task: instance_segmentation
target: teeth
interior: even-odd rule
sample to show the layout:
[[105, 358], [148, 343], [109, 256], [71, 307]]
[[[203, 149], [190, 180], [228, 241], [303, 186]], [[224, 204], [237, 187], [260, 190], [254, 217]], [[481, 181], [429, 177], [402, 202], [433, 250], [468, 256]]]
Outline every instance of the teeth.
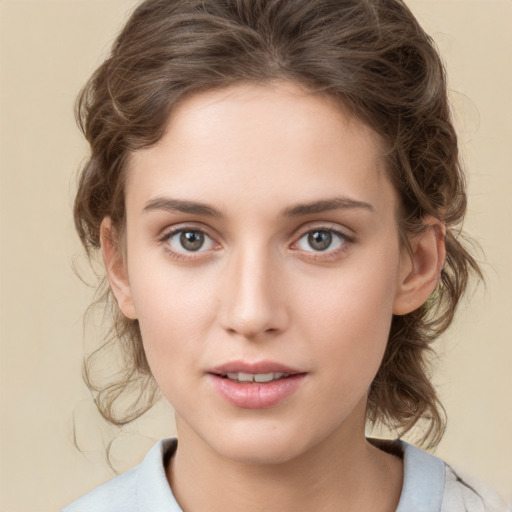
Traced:
[[249, 382], [264, 383], [269, 382], [280, 379], [288, 375], [278, 372], [272, 372], [264, 374], [252, 374], [241, 372], [236, 373], [228, 373], [226, 376], [231, 380], [242, 382]]
[[280, 378], [273, 373], [269, 373], [267, 374], [255, 374], [254, 377], [254, 381], [257, 382], [261, 383], [265, 382], [269, 382], [275, 379]]

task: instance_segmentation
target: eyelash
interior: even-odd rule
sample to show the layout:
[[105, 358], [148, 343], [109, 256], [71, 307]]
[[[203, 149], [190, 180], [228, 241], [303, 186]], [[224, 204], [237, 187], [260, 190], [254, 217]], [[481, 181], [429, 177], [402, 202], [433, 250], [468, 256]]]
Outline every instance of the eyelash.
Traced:
[[300, 256], [311, 260], [327, 262], [339, 258], [343, 253], [347, 251], [350, 245], [355, 241], [354, 237], [348, 235], [338, 229], [335, 229], [331, 227], [319, 225], [319, 226], [310, 227], [300, 235], [292, 245], [292, 247], [297, 245], [305, 237], [316, 232], [328, 233], [340, 242], [340, 246], [333, 249], [329, 249], [314, 251], [316, 250], [302, 250]]
[[166, 230], [159, 239], [159, 242], [163, 244], [165, 250], [177, 261], [192, 261], [196, 259], [205, 257], [204, 250], [200, 248], [196, 251], [188, 251], [183, 248], [183, 252], [173, 249], [169, 241], [175, 236], [181, 233], [198, 233], [209, 239], [213, 244], [217, 244], [214, 240], [204, 229], [191, 226], [179, 226], [168, 230]]
[[[354, 238], [339, 230], [331, 227], [323, 226], [310, 227], [301, 233], [290, 246], [293, 249], [305, 237], [314, 233], [327, 233], [332, 236], [340, 242], [340, 246], [333, 249], [317, 250], [300, 250], [298, 251], [302, 257], [312, 260], [330, 261], [339, 257], [342, 253], [347, 251], [348, 245], [354, 242]], [[188, 251], [183, 248], [183, 252], [173, 249], [170, 242], [174, 236], [188, 232], [200, 234], [210, 240], [213, 245], [218, 245], [213, 238], [204, 229], [192, 226], [178, 226], [164, 232], [159, 238], [159, 242], [164, 245], [165, 250], [177, 261], [192, 261], [197, 259], [206, 257], [206, 253], [209, 249], [203, 249], [202, 246], [196, 251]]]

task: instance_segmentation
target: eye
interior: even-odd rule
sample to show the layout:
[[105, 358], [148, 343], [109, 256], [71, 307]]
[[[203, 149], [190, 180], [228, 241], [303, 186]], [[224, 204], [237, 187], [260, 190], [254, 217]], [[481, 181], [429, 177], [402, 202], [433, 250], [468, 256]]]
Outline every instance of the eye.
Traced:
[[214, 241], [205, 233], [202, 231], [194, 229], [180, 229], [166, 236], [166, 239], [168, 244], [172, 250], [178, 253], [189, 253], [200, 252], [211, 249], [214, 245]]
[[304, 234], [297, 242], [297, 246], [300, 250], [312, 252], [322, 252], [333, 251], [343, 246], [346, 241], [346, 238], [343, 234], [333, 230], [327, 229], [315, 229]]

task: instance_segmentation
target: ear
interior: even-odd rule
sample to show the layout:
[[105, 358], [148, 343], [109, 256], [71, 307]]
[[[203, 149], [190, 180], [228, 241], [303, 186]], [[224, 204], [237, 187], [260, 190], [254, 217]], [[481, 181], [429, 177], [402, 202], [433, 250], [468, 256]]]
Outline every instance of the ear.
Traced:
[[119, 235], [113, 226], [110, 217], [105, 217], [102, 221], [100, 228], [100, 242], [102, 255], [107, 275], [111, 289], [123, 314], [130, 319], [135, 320], [137, 316], [133, 302], [126, 264], [126, 260], [121, 245]]
[[427, 217], [424, 221], [425, 229], [417, 235], [411, 236], [409, 240], [411, 251], [403, 250], [399, 281], [393, 309], [394, 315], [404, 315], [417, 309], [428, 299], [437, 286], [445, 260], [445, 241], [446, 227], [442, 222], [432, 217]]

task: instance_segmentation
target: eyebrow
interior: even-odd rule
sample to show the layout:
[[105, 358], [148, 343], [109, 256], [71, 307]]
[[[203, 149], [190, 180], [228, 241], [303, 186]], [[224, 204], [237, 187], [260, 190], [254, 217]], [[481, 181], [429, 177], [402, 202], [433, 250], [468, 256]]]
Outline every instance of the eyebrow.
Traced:
[[365, 209], [372, 212], [376, 211], [371, 204], [365, 202], [352, 199], [348, 197], [336, 197], [330, 199], [315, 201], [308, 203], [301, 204], [285, 209], [283, 213], [284, 216], [291, 217], [320, 213], [327, 211], [339, 209]]
[[220, 211], [204, 203], [193, 201], [167, 198], [163, 197], [157, 197], [147, 202], [143, 210], [145, 212], [157, 210], [171, 211], [175, 211], [190, 214], [218, 217], [222, 215]]
[[[282, 215], [286, 217], [295, 217], [319, 213], [339, 209], [365, 209], [374, 213], [375, 209], [371, 204], [361, 201], [356, 200], [343, 196], [300, 204], [287, 208], [282, 211]], [[221, 211], [204, 203], [194, 201], [168, 198], [164, 197], [157, 197], [147, 202], [143, 210], [144, 213], [157, 210], [171, 211], [205, 216], [218, 217], [222, 217]]]

